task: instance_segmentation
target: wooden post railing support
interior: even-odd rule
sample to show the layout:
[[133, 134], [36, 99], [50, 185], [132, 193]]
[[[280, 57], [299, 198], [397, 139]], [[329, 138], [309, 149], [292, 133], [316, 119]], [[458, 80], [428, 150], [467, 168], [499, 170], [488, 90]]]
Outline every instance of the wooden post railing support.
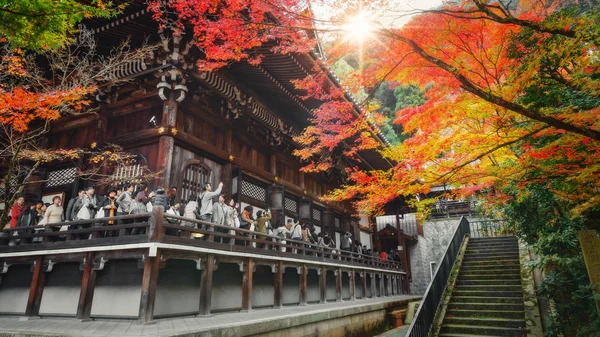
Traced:
[[39, 315], [39, 310], [45, 282], [45, 274], [43, 271], [43, 256], [38, 256], [35, 261], [35, 266], [34, 264], [32, 279], [31, 279], [29, 295], [25, 312], [25, 316], [30, 317], [34, 317]]
[[327, 274], [327, 270], [325, 266], [322, 266], [320, 270], [320, 283], [319, 281], [320, 287], [320, 303], [326, 303], [326, 286]]
[[308, 268], [304, 265], [299, 268], [301, 268], [300, 279], [300, 286], [299, 284], [300, 290], [300, 297], [299, 299], [300, 305], [307, 305], [307, 286], [308, 272]]
[[206, 316], [210, 315], [211, 311], [212, 288], [213, 278], [213, 274], [215, 267], [215, 259], [213, 254], [208, 254], [206, 260], [201, 276], [200, 291], [199, 316]]
[[149, 222], [149, 233], [148, 233], [150, 241], [160, 241], [164, 234], [164, 226], [163, 228], [164, 220], [164, 209], [161, 207], [153, 207], [152, 213]]
[[275, 268], [274, 279], [274, 308], [283, 308], [283, 278], [284, 268], [283, 261], [278, 261], [278, 262]]
[[356, 299], [355, 290], [355, 272], [354, 270], [350, 270], [350, 275], [349, 279], [350, 285], [350, 300], [354, 300]]
[[96, 277], [97, 272], [93, 269], [94, 255], [93, 251], [86, 254], [83, 270], [80, 293], [76, 315], [76, 318], [83, 321], [87, 321], [90, 320], [91, 310], [93, 299], [95, 287]]
[[252, 309], [252, 294], [253, 280], [254, 262], [253, 258], [248, 258], [244, 265], [242, 285], [242, 311], [250, 312]]
[[341, 268], [339, 268], [335, 271], [336, 281], [336, 302], [338, 302], [342, 301], [342, 272]]
[[385, 282], [383, 273], [379, 273], [380, 285], [379, 289], [380, 291], [380, 297], [384, 297], [386, 296], [385, 291]]
[[157, 256], [149, 257], [149, 249], [144, 256], [144, 264], [142, 284], [138, 321], [141, 323], [148, 323], [153, 320], [154, 308], [160, 260], [160, 251], [157, 251]]

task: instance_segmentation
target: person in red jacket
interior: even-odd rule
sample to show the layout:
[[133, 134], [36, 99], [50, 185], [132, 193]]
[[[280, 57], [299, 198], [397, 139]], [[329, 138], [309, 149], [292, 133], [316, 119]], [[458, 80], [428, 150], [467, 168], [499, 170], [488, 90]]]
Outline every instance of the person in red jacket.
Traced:
[[380, 258], [383, 262], [387, 262], [388, 256], [388, 254], [384, 251], [386, 250], [382, 250], [380, 253]]
[[15, 228], [17, 224], [17, 221], [22, 212], [26, 209], [25, 205], [25, 201], [24, 197], [20, 196], [16, 200], [11, 210], [11, 215], [10, 228]]

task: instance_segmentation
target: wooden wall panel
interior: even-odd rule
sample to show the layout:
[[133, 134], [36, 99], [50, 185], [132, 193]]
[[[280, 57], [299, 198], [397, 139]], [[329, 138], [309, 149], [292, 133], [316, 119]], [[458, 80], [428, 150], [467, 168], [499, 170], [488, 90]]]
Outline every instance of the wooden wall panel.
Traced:
[[199, 153], [195, 153], [189, 150], [176, 145], [175, 144], [170, 178], [170, 183], [172, 186], [176, 186], [183, 171], [186, 162], [191, 159], [202, 160], [211, 170], [211, 184], [216, 188], [217, 184], [221, 181], [222, 177], [223, 165], [204, 157]]

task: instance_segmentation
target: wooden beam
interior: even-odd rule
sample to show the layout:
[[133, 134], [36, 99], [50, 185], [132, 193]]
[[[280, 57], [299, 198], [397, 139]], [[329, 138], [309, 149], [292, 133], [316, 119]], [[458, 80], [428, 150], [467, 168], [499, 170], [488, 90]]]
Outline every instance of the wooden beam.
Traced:
[[354, 270], [350, 270], [350, 275], [349, 279], [350, 285], [350, 298], [351, 300], [355, 300], [356, 299], [355, 292], [355, 272]]
[[43, 263], [44, 259], [43, 256], [38, 256], [35, 261], [35, 264], [31, 281], [29, 295], [27, 304], [25, 312], [25, 316], [30, 317], [38, 316], [45, 282], [45, 274], [43, 271]]
[[327, 268], [324, 266], [321, 267], [320, 282], [320, 303], [326, 303], [326, 288], [327, 272]]
[[155, 301], [159, 267], [160, 261], [160, 251], [157, 252], [156, 256], [152, 257], [148, 256], [149, 251], [145, 256], [141, 294], [138, 321], [142, 323], [147, 323], [153, 321], [154, 307]]
[[342, 301], [342, 272], [341, 268], [338, 268], [336, 271], [336, 301], [338, 302]]
[[383, 273], [381, 273], [379, 274], [380, 282], [380, 295], [381, 297], [385, 297], [386, 295], [385, 286], [385, 282]]
[[212, 288], [214, 267], [215, 267], [215, 258], [213, 254], [208, 254], [206, 259], [206, 263], [202, 273], [200, 287], [200, 293], [199, 316], [205, 316], [210, 315], [211, 311]]
[[305, 264], [300, 267], [301, 268], [300, 279], [300, 285], [299, 283], [300, 289], [300, 305], [307, 305], [307, 285], [308, 273], [308, 269]]
[[253, 281], [254, 259], [249, 257], [244, 264], [243, 278], [242, 283], [242, 311], [250, 312], [252, 309], [252, 295]]
[[76, 314], [76, 318], [85, 321], [90, 320], [91, 310], [93, 299], [95, 286], [96, 276], [96, 272], [93, 268], [94, 253], [90, 252], [86, 254], [79, 298], [77, 310]]
[[274, 276], [274, 308], [283, 308], [283, 276], [284, 268], [283, 261], [279, 260], [277, 264]]

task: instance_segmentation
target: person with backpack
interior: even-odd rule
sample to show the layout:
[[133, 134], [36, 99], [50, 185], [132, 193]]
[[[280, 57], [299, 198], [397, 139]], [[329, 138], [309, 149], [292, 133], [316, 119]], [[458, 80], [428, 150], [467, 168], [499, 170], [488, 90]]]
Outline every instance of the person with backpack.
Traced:
[[[294, 219], [291, 231], [292, 231], [291, 238], [292, 240], [297, 241], [302, 241], [302, 226], [299, 220], [297, 219], [298, 218]], [[302, 246], [302, 244], [298, 242], [291, 242], [292, 245], [297, 246]], [[294, 253], [297, 253], [297, 250], [295, 250]]]
[[318, 241], [318, 245], [324, 251], [323, 256], [328, 258], [332, 255], [328, 254], [326, 255], [325, 253], [335, 247], [335, 242], [329, 237], [329, 233], [325, 231], [325, 232], [321, 231], [319, 234], [320, 236]]
[[289, 219], [289, 223], [286, 225], [282, 224], [284, 223], [279, 223], [279, 225], [274, 231], [274, 235], [279, 237], [282, 239], [278, 241], [281, 243], [280, 251], [285, 253], [286, 249], [283, 245], [287, 244], [285, 238], [290, 236], [292, 232], [291, 233], [290, 227], [291, 229], [291, 219]]

